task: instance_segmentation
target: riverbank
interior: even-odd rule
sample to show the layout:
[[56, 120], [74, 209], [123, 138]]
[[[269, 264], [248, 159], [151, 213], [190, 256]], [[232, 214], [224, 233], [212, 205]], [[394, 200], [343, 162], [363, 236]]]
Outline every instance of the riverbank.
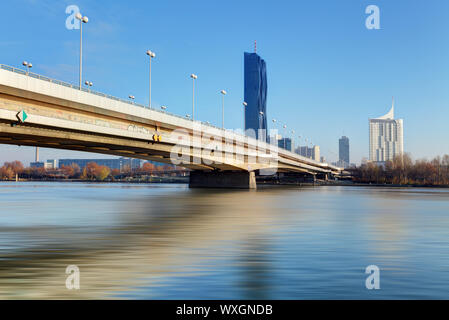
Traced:
[[[257, 181], [257, 186], [338, 186], [370, 187], [404, 188], [449, 188], [449, 185], [435, 185], [427, 184], [423, 185], [417, 184], [387, 184], [365, 183], [358, 183], [350, 181], [332, 180], [317, 180], [315, 181], [306, 182], [302, 181], [301, 182], [285, 181]], [[14, 180], [0, 180], [0, 182], [40, 182], [73, 183], [121, 183], [144, 184], [155, 184], [153, 183], [161, 184], [189, 184], [189, 176], [185, 177], [153, 177], [150, 179], [139, 179], [107, 180], [103, 181], [76, 179], [19, 179], [18, 181]]]
[[123, 179], [105, 180], [101, 181], [97, 180], [72, 179], [29, 179], [7, 180], [0, 180], [0, 182], [41, 182], [74, 183], [140, 183], [145, 184], [160, 183], [187, 184], [189, 181], [189, 177], [153, 177], [146, 179]]

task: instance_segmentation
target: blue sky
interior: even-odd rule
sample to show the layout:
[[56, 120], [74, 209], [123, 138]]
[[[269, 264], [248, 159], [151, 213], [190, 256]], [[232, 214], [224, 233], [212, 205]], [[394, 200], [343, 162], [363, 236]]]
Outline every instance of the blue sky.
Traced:
[[[404, 149], [415, 158], [428, 158], [449, 152], [449, 0], [397, 0], [393, 1], [331, 0], [288, 1], [242, 0], [215, 1], [211, 0], [183, 1], [59, 1], [18, 0], [2, 3], [2, 12], [7, 13], [0, 21], [0, 63], [19, 67], [24, 59], [32, 61], [34, 72], [76, 83], [78, 78], [79, 30], [68, 30], [65, 26], [67, 5], [75, 4], [90, 20], [83, 30], [84, 78], [94, 82], [93, 89], [124, 98], [132, 93], [138, 102], [148, 103], [148, 58], [144, 52], [151, 48], [157, 55], [152, 66], [152, 105], [167, 105], [170, 112], [182, 115], [191, 113], [191, 73], [197, 73], [196, 118], [216, 124], [221, 124], [221, 89], [226, 89], [225, 122], [228, 129], [241, 127], [243, 120], [243, 51], [252, 51], [256, 39], [257, 51], [267, 62], [268, 84], [268, 117], [286, 122], [289, 128], [299, 134], [320, 145], [322, 155], [334, 162], [338, 153], [338, 138], [343, 134], [350, 138], [351, 163], [368, 156], [368, 118], [381, 116], [390, 109], [392, 95], [396, 102], [396, 118], [404, 118]], [[26, 163], [33, 159], [34, 148], [0, 145], [0, 162], [18, 159]], [[380, 8], [380, 30], [368, 30], [365, 26], [365, 8], [372, 3]], [[105, 157], [98, 155], [76, 152], [41, 149], [41, 159], [72, 157]]]

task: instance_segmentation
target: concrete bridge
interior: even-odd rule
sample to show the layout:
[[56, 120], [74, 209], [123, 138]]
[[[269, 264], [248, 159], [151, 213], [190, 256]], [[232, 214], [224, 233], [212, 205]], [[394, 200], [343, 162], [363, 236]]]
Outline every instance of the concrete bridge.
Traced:
[[295, 172], [313, 177], [325, 178], [341, 174], [341, 168], [318, 162], [237, 132], [216, 127], [206, 123], [185, 118], [162, 111], [151, 109], [135, 103], [93, 91], [70, 84], [0, 64], [0, 143], [91, 152], [136, 158], [174, 164], [191, 169], [190, 187], [225, 187], [256, 188], [255, 173]]

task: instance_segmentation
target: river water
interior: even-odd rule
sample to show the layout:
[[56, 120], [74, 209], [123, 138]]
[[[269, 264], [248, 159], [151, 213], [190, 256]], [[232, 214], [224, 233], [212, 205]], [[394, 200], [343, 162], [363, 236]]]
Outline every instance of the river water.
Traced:
[[[185, 185], [155, 184], [106, 184], [10, 182], [0, 184], [0, 299], [59, 298], [63, 299], [118, 298], [149, 299], [427, 299], [449, 299], [449, 189], [434, 189], [324, 186], [320, 187], [265, 187], [256, 191], [238, 190], [191, 190]], [[79, 267], [80, 289], [67, 290], [66, 285], [66, 268], [69, 264]], [[367, 290], [365, 268], [375, 264], [379, 269], [380, 289]]]

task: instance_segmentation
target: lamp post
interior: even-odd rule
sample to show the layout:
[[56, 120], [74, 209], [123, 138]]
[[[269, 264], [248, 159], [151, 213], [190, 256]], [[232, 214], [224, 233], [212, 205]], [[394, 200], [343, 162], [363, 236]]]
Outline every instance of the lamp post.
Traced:
[[77, 13], [75, 17], [76, 17], [76, 19], [80, 20], [80, 57], [79, 76], [79, 88], [81, 91], [82, 81], [82, 27], [83, 23], [87, 23], [89, 21], [87, 16], [82, 16], [81, 13]]
[[284, 143], [284, 150], [286, 146], [286, 130], [287, 126], [285, 124], [283, 125], [284, 131], [284, 139], [283, 137]]
[[[276, 129], [276, 135], [272, 138], [275, 138], [272, 140], [276, 141], [276, 146], [278, 147], [277, 131], [276, 124], [277, 120], [276, 119], [272, 119], [273, 125]], [[270, 139], [270, 144], [271, 142], [271, 137]]]
[[129, 95], [129, 100], [130, 98], [133, 104], [134, 104], [134, 102], [135, 96], [131, 95]]
[[165, 111], [167, 108], [168, 107], [164, 105], [160, 107], [162, 111], [163, 109]]
[[191, 73], [190, 78], [192, 78], [192, 118], [194, 121], [194, 114], [195, 98], [195, 80], [197, 79], [197, 75]]
[[27, 71], [26, 70], [26, 75], [30, 74], [29, 73], [29, 69], [32, 68], [32, 63], [25, 61], [23, 61], [22, 65], [25, 66]]
[[222, 95], [222, 129], [224, 129], [224, 96], [228, 93], [224, 90], [221, 90], [220, 92]]
[[306, 150], [305, 148], [306, 153], [306, 157], [308, 157], [308, 140], [309, 139], [305, 138], [305, 146]]
[[246, 130], [246, 110], [247, 104], [245, 101], [242, 103], [244, 108], [243, 107], [244, 112], [243, 127], [244, 133]]
[[188, 119], [190, 119], [191, 116], [188, 114], [187, 114], [184, 116]]
[[292, 137], [291, 140], [292, 138], [291, 145], [291, 149], [290, 151], [294, 152], [294, 135], [295, 131], [293, 130], [291, 130]]
[[243, 134], [245, 134], [246, 130], [246, 108], [248, 105], [244, 100], [243, 102], [243, 129]]
[[151, 61], [154, 57], [155, 59], [156, 54], [150, 50], [147, 50], [146, 53], [149, 57], [150, 61], [149, 62], [149, 108], [151, 108]]

